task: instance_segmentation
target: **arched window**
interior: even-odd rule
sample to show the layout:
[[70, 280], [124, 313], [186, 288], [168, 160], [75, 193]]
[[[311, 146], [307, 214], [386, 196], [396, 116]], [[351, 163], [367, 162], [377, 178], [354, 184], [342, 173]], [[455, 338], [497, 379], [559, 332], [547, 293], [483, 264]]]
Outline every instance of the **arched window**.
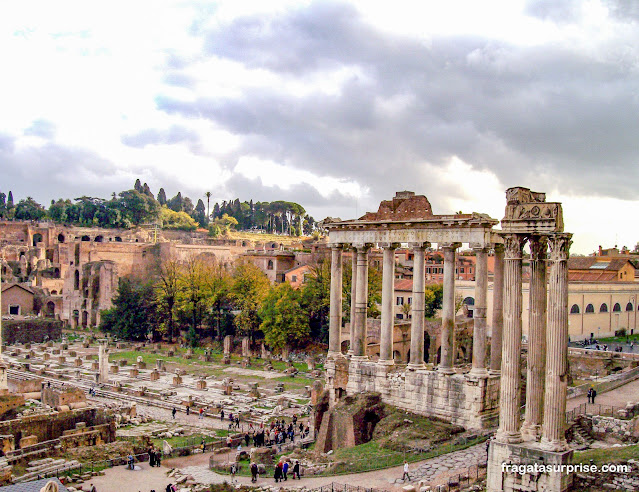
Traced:
[[577, 304], [573, 304], [570, 311], [570, 314], [579, 314], [580, 312], [579, 306]]
[[115, 242], [122, 242], [122, 238], [118, 236], [117, 236], [114, 238]]
[[615, 303], [615, 305], [613, 307], [613, 312], [619, 312], [621, 311], [621, 307], [619, 303]]
[[268, 260], [267, 269], [269, 270], [273, 270], [274, 266], [273, 260]]
[[603, 303], [600, 307], [600, 313], [608, 312], [608, 307], [606, 303]]
[[633, 311], [633, 307], [632, 303], [629, 302], [626, 307], [626, 311]]
[[588, 304], [585, 310], [585, 313], [594, 313], [594, 306], [592, 304]]
[[59, 234], [57, 239], [58, 239], [59, 244], [60, 243], [64, 243], [65, 241], [65, 236], [63, 234]]
[[33, 237], [33, 246], [36, 247], [38, 243], [43, 241], [43, 237], [40, 233], [36, 233]]
[[81, 237], [81, 241], [87, 242], [90, 241], [90, 237], [87, 235], [85, 235]]
[[463, 300], [463, 304], [471, 306], [474, 306], [474, 303], [475, 301], [473, 297], [467, 297]]
[[57, 290], [52, 290], [51, 293], [52, 297], [54, 295], [57, 295], [58, 294]]
[[94, 242], [103, 242], [103, 236], [101, 235], [99, 235], [95, 237]]

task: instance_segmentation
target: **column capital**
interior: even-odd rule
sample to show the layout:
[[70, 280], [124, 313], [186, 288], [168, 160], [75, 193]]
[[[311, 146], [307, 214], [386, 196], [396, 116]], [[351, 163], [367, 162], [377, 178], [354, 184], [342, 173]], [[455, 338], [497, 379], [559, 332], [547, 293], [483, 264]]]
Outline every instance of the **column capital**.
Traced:
[[470, 249], [471, 249], [476, 252], [485, 252], [487, 253], [490, 249], [491, 245], [487, 244], [477, 243], [470, 243]]
[[503, 243], [496, 243], [494, 244], [493, 245], [493, 249], [495, 253], [503, 253], [505, 249]]
[[409, 241], [408, 246], [413, 249], [423, 249], [427, 248], [431, 246], [431, 242], [410, 242]]
[[353, 249], [357, 250], [359, 252], [367, 252], [373, 245], [370, 243], [353, 243], [352, 245]]
[[389, 249], [393, 250], [398, 249], [401, 245], [401, 243], [389, 242], [382, 242], [378, 243], [378, 246], [384, 249]]
[[548, 243], [550, 247], [550, 260], [555, 261], [567, 261], [569, 254], [569, 250], [572, 243], [571, 239], [573, 234], [567, 233], [560, 233], [548, 236]]
[[512, 259], [521, 260], [522, 256], [523, 248], [525, 244], [527, 239], [525, 236], [518, 234], [504, 234], [503, 237], [504, 237], [505, 259]]
[[328, 246], [333, 250], [340, 250], [349, 249], [350, 246], [348, 244], [344, 243], [332, 243]]
[[448, 242], [446, 243], [440, 243], [439, 246], [443, 249], [455, 250], [456, 249], [460, 247], [462, 243], [456, 242]]
[[540, 236], [534, 235], [529, 237], [529, 244], [531, 252], [531, 260], [544, 260], [547, 258], [548, 242], [548, 236]]

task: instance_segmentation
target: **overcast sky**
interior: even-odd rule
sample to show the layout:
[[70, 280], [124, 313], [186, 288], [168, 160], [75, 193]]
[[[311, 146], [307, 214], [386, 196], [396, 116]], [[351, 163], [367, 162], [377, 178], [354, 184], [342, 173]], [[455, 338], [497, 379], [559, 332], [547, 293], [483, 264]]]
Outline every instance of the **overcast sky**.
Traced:
[[300, 203], [317, 219], [328, 216], [354, 219], [404, 188], [428, 196], [435, 213], [479, 211], [502, 218], [505, 188], [519, 185], [546, 192], [549, 201], [563, 201], [566, 230], [575, 233], [573, 252], [588, 253], [602, 246], [634, 246], [639, 240], [635, 217], [639, 217], [639, 2], [570, 0], [442, 1], [264, 1], [45, 1], [5, 2], [0, 8], [0, 191], [12, 190], [16, 200], [30, 195], [46, 205], [55, 197], [104, 196], [130, 188], [137, 177], [156, 193], [163, 186], [170, 197], [179, 191], [196, 200], [209, 190], [215, 199], [292, 200]]

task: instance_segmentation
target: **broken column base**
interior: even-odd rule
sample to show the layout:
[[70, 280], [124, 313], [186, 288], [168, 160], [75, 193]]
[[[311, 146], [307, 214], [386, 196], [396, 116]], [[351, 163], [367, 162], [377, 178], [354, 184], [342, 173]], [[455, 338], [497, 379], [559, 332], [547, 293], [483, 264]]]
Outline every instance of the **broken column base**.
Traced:
[[222, 363], [226, 365], [230, 365], [231, 362], [230, 355], [226, 354], [224, 354], [222, 361]]
[[527, 442], [515, 444], [508, 444], [492, 441], [490, 445], [488, 461], [487, 478], [487, 492], [494, 492], [528, 491], [535, 492], [547, 491], [552, 492], [562, 492], [570, 490], [573, 482], [574, 473], [570, 473], [566, 470], [558, 471], [561, 465], [567, 465], [571, 463], [573, 451], [553, 452], [542, 450], [537, 442]]
[[207, 386], [207, 384], [205, 380], [200, 380], [196, 381], [196, 389], [201, 390], [205, 390]]

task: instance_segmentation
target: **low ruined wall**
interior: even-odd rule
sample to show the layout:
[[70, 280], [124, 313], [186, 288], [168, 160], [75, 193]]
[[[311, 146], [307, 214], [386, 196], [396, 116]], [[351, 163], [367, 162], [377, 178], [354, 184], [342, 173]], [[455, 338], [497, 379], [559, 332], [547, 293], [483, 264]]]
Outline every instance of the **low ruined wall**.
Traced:
[[639, 437], [639, 417], [636, 417], [630, 420], [624, 420], [611, 417], [592, 415], [592, 431], [597, 434], [604, 434], [613, 436], [623, 440], [633, 439], [633, 440]]
[[639, 366], [639, 354], [626, 353], [622, 352], [602, 351], [570, 347], [568, 356], [571, 374], [573, 378], [580, 378], [592, 376], [597, 373], [601, 376], [605, 376], [614, 373], [614, 370], [633, 368]]
[[[500, 377], [476, 378], [461, 374], [445, 375], [439, 372], [426, 370], [397, 372], [395, 368], [374, 363], [351, 360], [348, 371], [348, 382], [345, 389], [349, 395], [364, 392], [380, 393], [383, 402], [421, 415], [436, 417], [467, 428], [480, 429], [496, 425], [498, 417], [499, 389]], [[327, 377], [332, 378], [330, 363], [327, 367]]]
[[9, 391], [12, 393], [35, 393], [41, 391], [42, 383], [40, 379], [35, 379], [19, 380], [8, 377], [7, 382]]
[[[64, 431], [75, 429], [78, 422], [85, 422], [87, 427], [111, 423], [114, 417], [106, 415], [103, 410], [95, 408], [86, 408], [88, 409], [75, 410], [64, 412], [54, 412], [50, 414], [25, 416], [20, 419], [16, 419], [0, 422], [0, 435], [15, 435], [17, 443], [21, 437], [32, 435], [37, 436], [38, 442], [47, 441], [57, 439], [63, 435]], [[108, 436], [108, 442], [115, 440], [115, 426], [113, 426], [112, 436]]]
[[58, 320], [50, 319], [26, 319], [22, 320], [3, 320], [3, 331], [4, 343], [11, 345], [18, 343], [41, 343], [46, 340], [57, 340], [61, 338], [63, 322]]
[[41, 398], [42, 403], [48, 405], [53, 408], [56, 408], [64, 405], [69, 406], [75, 403], [84, 402], [86, 401], [86, 396], [83, 390], [76, 388], [67, 388], [64, 390], [60, 390], [59, 388], [43, 387]]

